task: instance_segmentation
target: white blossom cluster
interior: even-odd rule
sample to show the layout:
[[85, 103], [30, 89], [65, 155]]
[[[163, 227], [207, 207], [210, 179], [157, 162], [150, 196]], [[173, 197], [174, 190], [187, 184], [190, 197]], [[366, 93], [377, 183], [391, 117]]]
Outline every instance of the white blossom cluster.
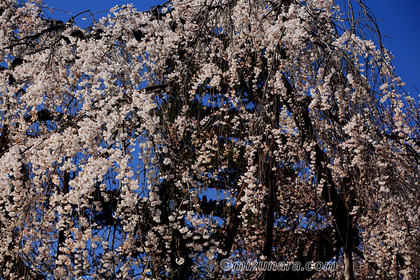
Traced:
[[[246, 271], [225, 275], [218, 268], [221, 258], [290, 261], [332, 250], [341, 268], [329, 277], [343, 278], [349, 268], [345, 260], [348, 247], [343, 245], [343, 222], [351, 230], [354, 274], [361, 278], [414, 279], [420, 268], [420, 198], [419, 194], [420, 110], [414, 99], [401, 91], [402, 80], [395, 76], [388, 51], [363, 38], [332, 0], [283, 1], [237, 0], [175, 0], [141, 13], [130, 5], [113, 7], [109, 16], [97, 20], [86, 30], [73, 23], [78, 16], [66, 22], [47, 19], [43, 11], [48, 8], [40, 1], [5, 0], [0, 3], [0, 52], [2, 59], [0, 74], [0, 268], [0, 278], [11, 279], [71, 279], [202, 279], [244, 279], [251, 277]], [[318, 237], [329, 233], [331, 248], [321, 247]]]

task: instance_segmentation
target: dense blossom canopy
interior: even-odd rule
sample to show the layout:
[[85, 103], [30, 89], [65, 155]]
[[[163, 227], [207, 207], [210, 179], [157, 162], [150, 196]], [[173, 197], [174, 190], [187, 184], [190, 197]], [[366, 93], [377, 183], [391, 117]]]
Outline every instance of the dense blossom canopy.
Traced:
[[[93, 16], [89, 11], [62, 22], [45, 16], [46, 7], [39, 1], [2, 0], [0, 4], [0, 130], [0, 279], [268, 279], [345, 278], [412, 279], [420, 273], [420, 193], [419, 188], [420, 112], [415, 100], [401, 90], [402, 82], [394, 73], [389, 52], [383, 47], [368, 9], [359, 1], [345, 1], [342, 12], [333, 0], [282, 1], [244, 0], [174, 0], [141, 13], [130, 5], [112, 8], [110, 15], [83, 29], [74, 24], [80, 17]], [[224, 271], [218, 266], [225, 257], [235, 261], [330, 261], [338, 264], [336, 271], [286, 271], [280, 272]]]

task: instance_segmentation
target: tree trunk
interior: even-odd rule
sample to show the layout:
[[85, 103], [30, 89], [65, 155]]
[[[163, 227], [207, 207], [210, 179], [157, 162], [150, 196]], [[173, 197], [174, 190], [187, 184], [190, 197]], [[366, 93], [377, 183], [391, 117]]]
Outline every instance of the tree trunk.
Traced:
[[351, 250], [343, 249], [344, 253], [344, 258], [345, 276], [345, 280], [354, 280], [353, 265], [352, 254]]

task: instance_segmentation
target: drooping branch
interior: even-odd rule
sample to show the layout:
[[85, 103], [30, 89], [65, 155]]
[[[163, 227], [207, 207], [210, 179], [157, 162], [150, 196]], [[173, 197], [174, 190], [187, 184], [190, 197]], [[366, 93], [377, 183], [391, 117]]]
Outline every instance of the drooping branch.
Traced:
[[[293, 99], [293, 88], [285, 76], [283, 76], [283, 81], [289, 98], [286, 104], [289, 110], [293, 115], [301, 136], [302, 145], [307, 144], [313, 144], [313, 152], [315, 152], [315, 175], [318, 182], [323, 182], [321, 195], [324, 201], [328, 206], [333, 218], [333, 226], [334, 230], [327, 230], [319, 232], [313, 240], [318, 245], [317, 252], [328, 252], [324, 255], [318, 254], [313, 254], [317, 257], [312, 261], [328, 261], [335, 256], [342, 246], [346, 255], [347, 254], [346, 258], [350, 258], [346, 266], [346, 279], [353, 279], [351, 254], [353, 245], [353, 239], [356, 235], [357, 231], [353, 228], [348, 209], [338, 194], [336, 186], [333, 180], [331, 171], [328, 167], [329, 160], [327, 155], [316, 142], [316, 138], [309, 113], [308, 108], [301, 106]], [[307, 279], [313, 275], [315, 271], [296, 272], [292, 271], [283, 272], [281, 279]], [[308, 161], [311, 161], [311, 150], [307, 154]], [[304, 264], [309, 259], [301, 259], [300, 262]], [[314, 245], [312, 250], [315, 252]]]

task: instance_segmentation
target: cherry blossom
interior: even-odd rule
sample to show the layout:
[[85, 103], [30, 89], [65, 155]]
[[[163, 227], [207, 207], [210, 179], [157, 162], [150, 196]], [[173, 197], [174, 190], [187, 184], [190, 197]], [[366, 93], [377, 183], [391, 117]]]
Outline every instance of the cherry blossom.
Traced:
[[[3, 59], [0, 68], [0, 266], [0, 278], [9, 279], [204, 279], [326, 279], [414, 279], [420, 273], [419, 168], [420, 110], [415, 98], [404, 92], [402, 80], [396, 76], [389, 53], [378, 38], [365, 33], [367, 29], [381, 35], [363, 1], [310, 0], [306, 1], [214, 0], [174, 0], [142, 12], [129, 5], [112, 7], [108, 16], [97, 19], [89, 12], [78, 14], [64, 22], [46, 17], [47, 6], [41, 1], [4, 0], [0, 4], [0, 52]], [[223, 258], [233, 261], [336, 262], [338, 269], [334, 271], [224, 271], [219, 267]], [[94, 23], [86, 29], [76, 26], [75, 19], [91, 15]], [[358, 13], [347, 13], [349, 3]]]

